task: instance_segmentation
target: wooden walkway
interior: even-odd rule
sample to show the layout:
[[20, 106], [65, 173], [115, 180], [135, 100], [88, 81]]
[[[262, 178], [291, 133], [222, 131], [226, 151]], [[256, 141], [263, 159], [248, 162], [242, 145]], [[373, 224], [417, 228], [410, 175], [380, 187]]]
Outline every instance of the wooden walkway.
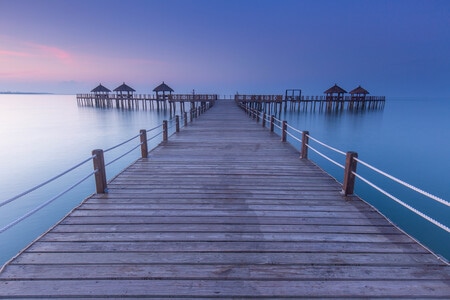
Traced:
[[109, 194], [95, 195], [85, 201], [67, 217], [8, 264], [0, 275], [0, 298], [167, 298], [323, 298], [450, 298], [450, 268], [410, 238], [394, 227], [370, 207], [355, 197], [345, 199], [340, 193], [340, 185], [310, 161], [299, 159], [298, 152], [275, 135], [257, 125], [235, 106], [233, 101], [218, 101], [213, 108], [150, 153], [150, 158], [139, 160], [109, 183]]

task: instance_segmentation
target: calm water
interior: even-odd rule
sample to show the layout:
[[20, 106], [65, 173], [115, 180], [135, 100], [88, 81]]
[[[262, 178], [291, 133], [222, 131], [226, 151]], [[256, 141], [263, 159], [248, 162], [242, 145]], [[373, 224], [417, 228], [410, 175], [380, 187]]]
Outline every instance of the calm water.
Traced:
[[[75, 96], [45, 95], [0, 95], [0, 202], [42, 182], [90, 157], [92, 149], [106, 149], [138, 134], [140, 129], [149, 129], [159, 125], [169, 117], [168, 113], [152, 111], [133, 111], [113, 109], [99, 109], [77, 106]], [[289, 124], [302, 130], [309, 130], [312, 136], [343, 151], [353, 150], [359, 153], [359, 158], [397, 177], [446, 200], [450, 200], [450, 176], [446, 175], [450, 167], [450, 103], [449, 99], [389, 99], [384, 109], [355, 113], [293, 112], [285, 113], [279, 117], [287, 120]], [[37, 214], [0, 235], [0, 264], [4, 263], [59, 220], [86, 197], [94, 192], [94, 183], [92, 177], [83, 184], [56, 201]], [[364, 184], [357, 181], [356, 193], [379, 209], [384, 214], [415, 237], [441, 255], [450, 260], [450, 238], [449, 234], [423, 221]], [[54, 196], [93, 170], [89, 162], [69, 176], [65, 177], [46, 187], [0, 208], [0, 228]], [[427, 198], [418, 195], [374, 175], [363, 166], [358, 166], [358, 172], [383, 187], [396, 196], [418, 208], [450, 227], [450, 211], [448, 207], [437, 205]], [[139, 157], [140, 151], [136, 151], [107, 168], [107, 176], [111, 178]], [[310, 158], [341, 182], [343, 171], [310, 152]], [[104, 159], [108, 162], [137, 144], [137, 140], [105, 155]], [[342, 163], [343, 156], [330, 154]]]

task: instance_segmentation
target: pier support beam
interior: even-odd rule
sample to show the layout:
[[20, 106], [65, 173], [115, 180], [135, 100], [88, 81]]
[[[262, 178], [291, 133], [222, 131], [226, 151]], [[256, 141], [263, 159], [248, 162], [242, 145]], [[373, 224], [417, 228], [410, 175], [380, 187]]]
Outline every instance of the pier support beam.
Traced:
[[287, 138], [287, 121], [283, 121], [282, 124], [282, 130], [281, 134], [282, 138], [282, 142], [286, 142]]
[[176, 131], [177, 133], [180, 132], [180, 123], [179, 116], [177, 115], [175, 116], [176, 126]]
[[302, 131], [302, 141], [301, 154], [301, 158], [303, 159], [307, 159], [308, 157], [308, 151], [309, 135], [309, 131]]
[[342, 190], [342, 194], [346, 196], [354, 193], [354, 188], [355, 180], [356, 176], [352, 173], [356, 172], [357, 161], [353, 158], [358, 158], [358, 154], [355, 152], [348, 151], [346, 155], [346, 161], [344, 175]]
[[163, 142], [167, 142], [168, 140], [168, 124], [167, 120], [164, 120], [163, 123]]
[[107, 187], [106, 172], [104, 160], [104, 155], [103, 150], [100, 149], [96, 149], [92, 151], [93, 159], [93, 164], [95, 172], [96, 192], [96, 193], [100, 194], [107, 193]]
[[148, 148], [147, 137], [147, 133], [145, 129], [141, 129], [143, 130], [140, 130], [140, 134], [141, 150], [141, 157], [143, 158], [147, 158], [148, 156]]

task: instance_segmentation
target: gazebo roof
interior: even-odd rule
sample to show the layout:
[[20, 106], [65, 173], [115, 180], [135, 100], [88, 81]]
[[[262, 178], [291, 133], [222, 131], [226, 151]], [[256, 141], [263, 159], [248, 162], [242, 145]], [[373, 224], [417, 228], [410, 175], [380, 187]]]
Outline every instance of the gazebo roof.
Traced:
[[95, 93], [106, 92], [111, 92], [111, 90], [110, 90], [102, 85], [103, 84], [99, 84], [97, 87], [90, 91]]
[[366, 89], [362, 88], [359, 84], [359, 86], [348, 93], [353, 94], [369, 94], [369, 93]]
[[115, 89], [113, 90], [116, 92], [120, 91], [131, 92], [135, 92], [135, 90], [129, 86], [124, 83]]
[[337, 93], [337, 94], [342, 93], [348, 93], [345, 90], [335, 84], [334, 86], [326, 90], [324, 93], [328, 94], [332, 94]]
[[168, 85], [164, 83], [164, 80], [160, 85], [153, 89], [154, 92], [164, 92], [168, 91], [170, 92], [174, 92], [174, 90], [168, 86]]

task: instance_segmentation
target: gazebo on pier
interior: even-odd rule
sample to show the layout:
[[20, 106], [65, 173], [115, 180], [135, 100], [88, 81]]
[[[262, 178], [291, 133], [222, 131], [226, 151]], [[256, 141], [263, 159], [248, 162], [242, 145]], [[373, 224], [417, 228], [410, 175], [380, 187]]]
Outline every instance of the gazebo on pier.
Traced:
[[118, 87], [114, 89], [114, 92], [116, 92], [116, 107], [124, 107], [123, 102], [124, 100], [128, 100], [128, 106], [130, 109], [133, 97], [133, 93], [136, 91], [134, 89], [124, 83]]
[[344, 94], [348, 92], [343, 89], [336, 84], [335, 85], [328, 89], [324, 92], [326, 95], [327, 108], [331, 110], [333, 103], [340, 104], [341, 108], [343, 108], [344, 100]]
[[359, 86], [348, 93], [351, 94], [351, 100], [365, 100], [366, 95], [370, 93], [365, 89], [363, 88], [359, 85]]
[[[153, 89], [153, 92], [156, 92], [157, 108], [158, 110], [159, 108], [159, 103], [161, 100], [164, 104], [165, 106], [165, 101], [168, 96], [171, 95], [174, 90], [166, 84], [165, 84], [163, 80], [162, 84], [161, 84]], [[166, 95], [166, 93], [167, 92], [170, 94]], [[159, 94], [162, 93], [162, 95]]]
[[348, 93], [351, 95], [351, 99], [349, 107], [351, 109], [354, 107], [355, 101], [358, 109], [360, 103], [364, 108], [366, 97], [366, 95], [370, 93], [365, 89], [363, 88], [359, 85], [359, 86]]
[[110, 90], [102, 85], [103, 84], [99, 84], [97, 87], [90, 91], [93, 92], [95, 94], [106, 94], [111, 92], [111, 90]]
[[109, 106], [109, 93], [112, 91], [110, 90], [102, 85], [103, 84], [100, 84], [95, 88], [90, 91], [95, 94], [95, 106], [100, 107]]
[[166, 96], [166, 92], [170, 92], [169, 93], [170, 96], [174, 90], [168, 86], [168, 85], [164, 83], [164, 80], [160, 85], [153, 89], [153, 92], [156, 92], [156, 96], [158, 100], [161, 99], [160, 95], [158, 94], [162, 92], [162, 99], [165, 100]]

